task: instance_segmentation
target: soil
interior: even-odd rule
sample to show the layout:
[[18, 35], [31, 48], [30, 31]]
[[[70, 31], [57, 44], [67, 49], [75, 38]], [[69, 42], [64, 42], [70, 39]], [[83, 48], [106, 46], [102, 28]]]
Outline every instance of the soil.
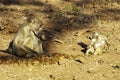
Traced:
[[[0, 53], [0, 79], [3, 80], [120, 80], [120, 31], [119, 33], [120, 27], [120, 1], [118, 0], [20, 0], [0, 0], [0, 50], [6, 50], [10, 42], [14, 37], [18, 29], [26, 20], [26, 18], [33, 16], [41, 19], [44, 25], [43, 28], [49, 31], [53, 35], [55, 40], [57, 41], [50, 40], [46, 41], [44, 46], [51, 55], [50, 57], [44, 56], [40, 58], [39, 57], [35, 57], [28, 59], [20, 57], [16, 57], [16, 56], [1, 52]], [[97, 32], [104, 36], [108, 37], [109, 48], [99, 55], [94, 55], [86, 56], [84, 50], [90, 42], [89, 38], [91, 34], [93, 31]]]

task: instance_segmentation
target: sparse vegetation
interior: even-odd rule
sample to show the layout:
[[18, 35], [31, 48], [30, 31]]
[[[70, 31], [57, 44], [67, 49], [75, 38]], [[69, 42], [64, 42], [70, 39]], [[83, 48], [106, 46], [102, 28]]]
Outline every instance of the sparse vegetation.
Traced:
[[81, 7], [74, 6], [69, 4], [69, 5], [64, 6], [63, 10], [68, 11], [72, 11], [79, 12], [83, 10], [83, 8]]

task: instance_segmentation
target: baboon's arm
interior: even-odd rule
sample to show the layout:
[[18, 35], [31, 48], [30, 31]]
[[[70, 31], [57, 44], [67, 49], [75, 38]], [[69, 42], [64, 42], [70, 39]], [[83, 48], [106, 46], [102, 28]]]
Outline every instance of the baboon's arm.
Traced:
[[41, 41], [45, 41], [46, 40], [45, 36], [45, 32], [44, 31], [40, 31], [37, 35], [33, 29], [32, 31], [36, 37], [40, 39]]

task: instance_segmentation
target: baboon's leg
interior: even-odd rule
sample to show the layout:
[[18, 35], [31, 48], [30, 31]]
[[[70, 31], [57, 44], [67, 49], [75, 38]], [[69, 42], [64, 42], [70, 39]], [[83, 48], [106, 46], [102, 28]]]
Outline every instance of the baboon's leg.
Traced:
[[38, 54], [40, 57], [43, 53], [43, 49], [42, 42], [39, 43], [39, 41], [35, 44], [37, 45], [33, 44], [34, 48], [33, 50], [35, 50]]
[[85, 55], [90, 55], [90, 54], [92, 51], [92, 49], [91, 48], [87, 50]]
[[40, 57], [43, 53], [43, 48], [42, 43], [43, 41], [36, 36], [37, 34], [33, 31], [31, 32], [33, 45], [33, 50], [35, 50], [38, 54]]
[[96, 51], [95, 50], [93, 45], [89, 45], [87, 51], [86, 50], [86, 55], [92, 54]]
[[48, 43], [44, 41], [42, 44], [43, 54], [46, 56], [50, 57], [51, 55], [49, 52], [48, 47], [47, 49], [47, 45]]
[[30, 37], [28, 37], [24, 40], [23, 45], [27, 45], [30, 40]]
[[20, 48], [22, 47], [19, 47], [19, 55], [20, 53], [23, 54], [24, 53], [26, 58], [34, 57], [36, 53], [37, 55], [38, 53], [37, 52], [25, 46], [24, 47]]
[[96, 49], [94, 53], [94, 55], [99, 55], [103, 52], [104, 46], [101, 46], [97, 48]]

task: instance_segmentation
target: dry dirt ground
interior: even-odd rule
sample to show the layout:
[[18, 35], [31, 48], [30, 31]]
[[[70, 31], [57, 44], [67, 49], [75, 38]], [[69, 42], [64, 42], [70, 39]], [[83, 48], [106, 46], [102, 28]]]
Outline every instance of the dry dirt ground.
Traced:
[[[54, 38], [59, 40], [61, 41], [54, 41], [50, 40], [46, 42], [45, 48], [51, 53], [51, 57], [46, 57], [44, 56], [41, 58], [36, 57], [29, 59], [22, 58], [7, 54], [7, 53], [0, 52], [0, 80], [120, 80], [120, 31], [119, 33], [120, 27], [120, 0], [0, 0], [0, 49], [3, 50], [7, 48], [10, 42], [13, 38], [17, 31], [19, 26], [25, 22], [27, 17], [34, 16], [41, 19], [44, 24], [44, 28], [50, 31], [54, 36]], [[95, 31], [105, 36], [108, 38], [109, 45], [109, 49], [98, 55], [85, 56], [83, 50], [90, 42], [89, 36], [91, 31]]]

